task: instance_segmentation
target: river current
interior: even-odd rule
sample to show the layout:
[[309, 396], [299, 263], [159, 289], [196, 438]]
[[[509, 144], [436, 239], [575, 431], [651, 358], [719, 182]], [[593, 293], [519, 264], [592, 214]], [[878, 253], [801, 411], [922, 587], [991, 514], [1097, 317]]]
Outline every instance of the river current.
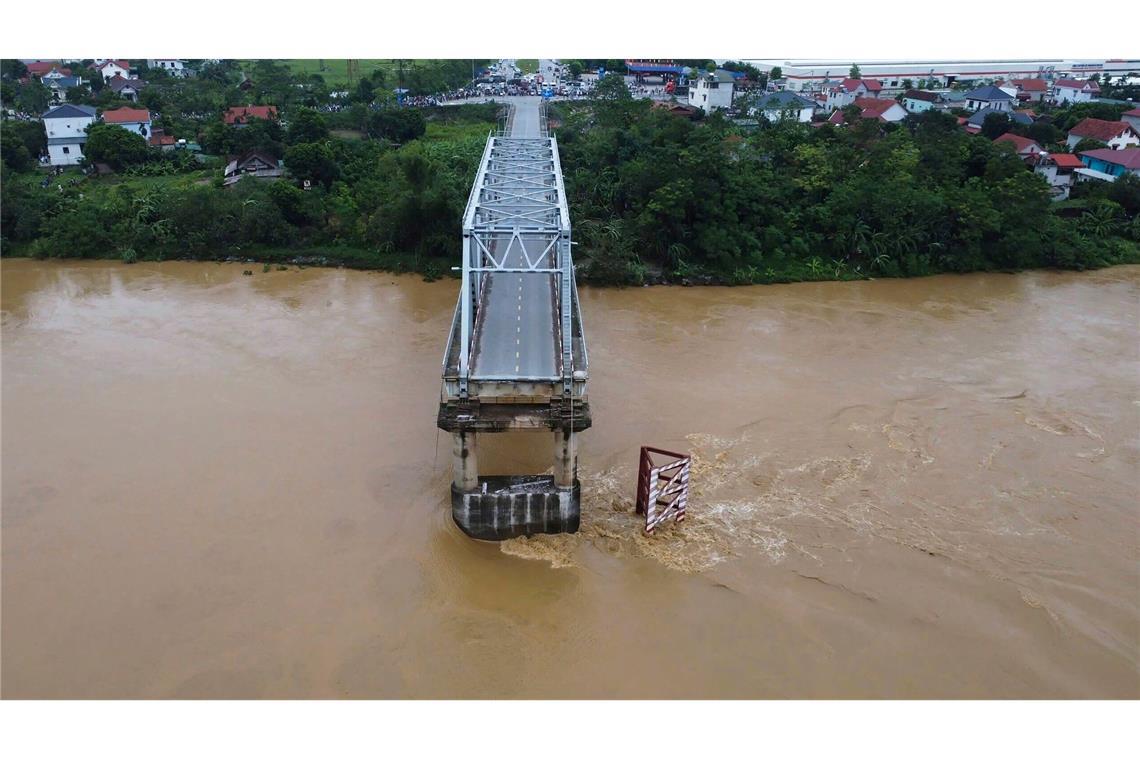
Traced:
[[[1140, 697], [1140, 267], [737, 288], [582, 289], [594, 427], [581, 436], [582, 531], [495, 544], [470, 541], [450, 522], [450, 437], [434, 428], [443, 348], [456, 300], [456, 282], [334, 269], [278, 269], [216, 264], [2, 261], [2, 594], [0, 688], [7, 698], [890, 697]], [[645, 537], [632, 510], [639, 446], [689, 451], [695, 456], [689, 519]], [[551, 465], [551, 435], [520, 433], [480, 439], [482, 472], [543, 472]]]

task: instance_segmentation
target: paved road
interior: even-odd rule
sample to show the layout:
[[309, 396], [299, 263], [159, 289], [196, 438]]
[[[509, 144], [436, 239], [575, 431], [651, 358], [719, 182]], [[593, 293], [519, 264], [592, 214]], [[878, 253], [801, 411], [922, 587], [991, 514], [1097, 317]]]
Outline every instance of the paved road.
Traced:
[[[555, 339], [556, 318], [554, 308], [554, 275], [501, 273], [489, 275], [482, 316], [476, 332], [473, 377], [556, 377], [559, 371], [560, 358]], [[541, 99], [537, 97], [508, 98], [516, 106], [511, 137], [540, 137], [539, 106]], [[526, 265], [521, 245], [515, 242], [508, 252], [506, 266], [521, 267]], [[541, 252], [538, 239], [522, 237], [534, 259], [536, 247]]]

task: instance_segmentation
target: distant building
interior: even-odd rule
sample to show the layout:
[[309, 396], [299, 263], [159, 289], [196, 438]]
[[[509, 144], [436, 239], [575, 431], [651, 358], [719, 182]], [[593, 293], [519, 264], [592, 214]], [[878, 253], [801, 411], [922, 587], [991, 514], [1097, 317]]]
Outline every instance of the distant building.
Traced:
[[1042, 148], [1035, 140], [1010, 133], [1005, 133], [994, 140], [994, 144], [1007, 144], [1011, 146], [1020, 158], [1027, 159], [1031, 158], [1042, 152]]
[[967, 120], [965, 124], [966, 131], [973, 133], [980, 132], [986, 120], [990, 115], [999, 114], [1006, 116], [1010, 123], [1027, 126], [1033, 124], [1033, 119], [1026, 114], [1001, 110], [992, 107], [980, 110], [970, 116]]
[[283, 174], [283, 168], [281, 162], [269, 153], [258, 150], [252, 150], [231, 161], [225, 168], [223, 184], [227, 186], [235, 184], [247, 176], [270, 180], [279, 179]]
[[733, 97], [734, 79], [731, 72], [719, 70], [711, 73], [702, 73], [691, 81], [689, 87], [689, 105], [700, 108], [708, 115], [719, 109], [731, 108]]
[[48, 110], [42, 117], [47, 138], [47, 143], [50, 165], [55, 166], [77, 165], [83, 158], [83, 148], [87, 140], [86, 130], [96, 119], [96, 108], [66, 104]]
[[77, 77], [58, 74], [58, 71], [53, 69], [54, 76], [50, 74], [41, 78], [41, 82], [48, 87], [52, 94], [53, 101], [57, 103], [66, 103], [68, 99], [68, 91], [76, 87], [88, 88], [86, 81]]
[[1121, 120], [1127, 123], [1140, 133], [1140, 108], [1135, 108], [1122, 114]]
[[151, 118], [149, 110], [121, 107], [113, 110], [105, 111], [102, 115], [102, 119], [105, 123], [114, 124], [139, 135], [149, 140], [151, 132]]
[[1016, 89], [1016, 98], [1022, 102], [1041, 102], [1048, 96], [1050, 88], [1049, 84], [1046, 80], [1039, 78], [1014, 79], [1010, 84]]
[[944, 102], [943, 96], [935, 92], [911, 89], [904, 93], [902, 102], [904, 109], [910, 113], [921, 113], [925, 111], [934, 109]]
[[1140, 148], [1133, 147], [1120, 150], [1108, 148], [1086, 151], [1079, 154], [1081, 160], [1085, 164], [1085, 168], [1075, 170], [1081, 180], [1114, 181], [1125, 174], [1140, 176]]
[[162, 70], [174, 77], [186, 77], [190, 73], [182, 59], [147, 59], [147, 65], [149, 69], [157, 69]]
[[699, 118], [701, 114], [701, 110], [693, 106], [671, 101], [654, 101], [651, 106], [652, 109], [665, 111], [673, 115], [683, 117], [692, 120]]
[[130, 78], [130, 68], [129, 61], [122, 59], [96, 59], [91, 68], [97, 70], [105, 82], [117, 75], [126, 78]]
[[1075, 171], [1085, 166], [1081, 159], [1074, 155], [1065, 153], [1047, 153], [1043, 152], [1035, 156], [1035, 164], [1034, 171], [1049, 183], [1053, 200], [1058, 201], [1067, 199], [1076, 178]]
[[247, 125], [250, 119], [257, 118], [267, 120], [277, 120], [278, 114], [276, 107], [271, 105], [267, 106], [256, 106], [250, 105], [243, 107], [233, 107], [228, 109], [225, 113], [223, 118], [226, 124], [241, 127]]
[[880, 80], [870, 79], [846, 78], [836, 85], [826, 89], [826, 98], [825, 105], [830, 110], [843, 108], [854, 103], [856, 98], [867, 97], [880, 97], [883, 88]]
[[138, 102], [139, 96], [143, 88], [147, 86], [146, 82], [140, 79], [127, 79], [121, 76], [117, 75], [107, 81], [106, 85], [120, 97], [133, 102]]
[[1002, 89], [992, 85], [987, 85], [973, 89], [965, 94], [966, 108], [975, 111], [988, 108], [998, 111], [1012, 111], [1014, 97]]
[[[895, 123], [906, 118], [907, 112], [902, 106], [893, 100], [873, 98], [857, 98], [853, 104], [860, 109], [860, 116], [864, 119], [875, 119], [882, 122]], [[833, 124], [845, 124], [845, 117], [842, 110], [836, 110], [827, 121]]]
[[27, 70], [28, 76], [40, 77], [41, 79], [49, 75], [54, 71], [58, 72], [62, 76], [71, 76], [72, 72], [70, 68], [61, 67], [59, 61], [37, 61], [25, 64]]
[[1092, 118], [1086, 118], [1081, 121], [1070, 130], [1066, 143], [1069, 148], [1074, 148], [1082, 139], [1093, 139], [1104, 143], [1110, 148], [1118, 150], [1129, 147], [1140, 146], [1140, 133], [1128, 123], [1124, 121], [1110, 121]]
[[763, 93], [757, 98], [755, 103], [749, 110], [749, 115], [756, 116], [761, 114], [768, 120], [773, 122], [788, 119], [804, 123], [811, 122], [817, 106], [815, 102], [789, 91], [784, 91], [773, 93]]
[[1056, 104], [1089, 102], [1100, 94], [1099, 84], [1090, 80], [1059, 79], [1054, 83], [1052, 93], [1052, 101]]

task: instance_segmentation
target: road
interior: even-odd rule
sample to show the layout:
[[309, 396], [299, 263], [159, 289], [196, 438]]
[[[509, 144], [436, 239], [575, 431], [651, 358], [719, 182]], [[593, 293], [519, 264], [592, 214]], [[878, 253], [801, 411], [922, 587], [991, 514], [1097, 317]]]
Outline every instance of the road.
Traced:
[[[538, 274], [497, 273], [489, 275], [483, 302], [483, 311], [476, 325], [473, 377], [496, 377], [553, 378], [559, 374], [560, 355], [556, 345], [556, 328], [553, 275]], [[518, 97], [509, 99], [515, 107], [511, 137], [540, 137], [540, 97]], [[522, 248], [516, 240], [508, 251], [506, 265], [510, 267], [526, 267], [526, 262]], [[523, 236], [519, 238], [530, 251], [532, 260], [546, 243], [534, 236]]]

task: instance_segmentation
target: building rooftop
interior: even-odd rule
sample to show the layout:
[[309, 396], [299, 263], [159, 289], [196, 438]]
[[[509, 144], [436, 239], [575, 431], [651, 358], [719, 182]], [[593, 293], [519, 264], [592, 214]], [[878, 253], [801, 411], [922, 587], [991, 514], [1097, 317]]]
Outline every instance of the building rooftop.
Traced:
[[1102, 120], [1094, 118], [1085, 118], [1072, 127], [1069, 134], [1077, 137], [1095, 139], [1105, 143], [1128, 132], [1135, 134], [1135, 130], [1127, 122]]
[[94, 107], [88, 106], [65, 104], [48, 110], [42, 115], [42, 119], [95, 117], [97, 112]]
[[104, 112], [102, 115], [103, 121], [107, 123], [126, 123], [150, 121], [150, 112], [146, 109], [138, 109], [126, 107], [120, 107], [120, 108]]
[[1118, 150], [1106, 148], [1080, 152], [1080, 156], [1100, 160], [1107, 163], [1118, 165], [1130, 170], [1140, 170], [1140, 148], [1132, 147]]

